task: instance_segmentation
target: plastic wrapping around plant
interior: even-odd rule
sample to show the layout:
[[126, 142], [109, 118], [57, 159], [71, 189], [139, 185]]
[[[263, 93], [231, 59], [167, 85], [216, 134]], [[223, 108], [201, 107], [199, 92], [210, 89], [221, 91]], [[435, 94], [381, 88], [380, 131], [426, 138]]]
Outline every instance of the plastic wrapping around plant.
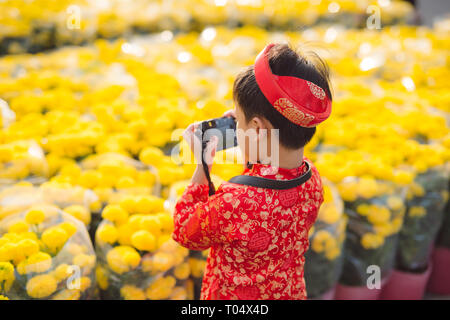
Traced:
[[[183, 194], [186, 188], [190, 183], [190, 180], [182, 180], [184, 181], [179, 181], [172, 184], [170, 187], [167, 199], [165, 203], [165, 207], [169, 212], [173, 212], [174, 209], [177, 201], [179, 197]], [[211, 178], [213, 182], [216, 187], [217, 188], [223, 181], [221, 178], [215, 175], [211, 175]]]
[[43, 299], [66, 300], [91, 299], [96, 298], [95, 275], [96, 258], [93, 247], [86, 229], [83, 223], [54, 206], [48, 205], [36, 205], [25, 211], [8, 217], [0, 222], [0, 294], [12, 300], [21, 299]]
[[171, 237], [173, 229], [173, 220], [170, 214], [164, 211], [164, 200], [155, 196], [139, 197], [127, 195], [121, 198], [118, 204], [109, 204], [103, 210], [102, 215], [104, 219], [100, 224], [96, 233], [96, 248], [98, 260], [97, 277], [102, 298], [109, 299], [126, 299], [137, 300], [148, 299], [152, 300], [171, 299], [187, 299], [189, 295], [189, 283], [190, 267], [188, 261], [189, 250], [178, 245]]
[[48, 165], [42, 148], [33, 140], [19, 140], [12, 142], [0, 145], [0, 186], [9, 185], [19, 181], [25, 180], [37, 184], [44, 182], [47, 178], [48, 174]]
[[0, 221], [6, 217], [14, 214], [19, 213], [25, 210], [31, 206], [42, 202], [42, 194], [39, 189], [40, 188], [35, 187], [30, 183], [20, 183], [3, 188], [0, 191]]
[[169, 194], [165, 203], [165, 207], [169, 212], [173, 212], [178, 198], [183, 194], [186, 188], [190, 183], [190, 181], [188, 180], [183, 180], [172, 184], [169, 190]]
[[189, 257], [189, 264], [191, 269], [191, 273], [190, 278], [193, 283], [193, 295], [194, 299], [200, 299], [201, 296], [201, 292], [203, 277], [206, 265], [207, 258], [209, 253], [209, 250], [200, 251], [190, 250]]
[[[442, 247], [449, 248], [450, 250], [450, 199], [449, 195], [450, 189], [450, 179], [449, 179], [447, 187], [447, 193], [443, 192], [444, 198], [446, 194], [447, 196], [447, 203], [444, 209], [444, 213], [443, 222], [437, 238], [435, 243], [436, 247]], [[450, 20], [449, 19], [448, 24], [450, 24]]]
[[99, 204], [96, 203], [96, 208], [92, 208], [93, 213], [90, 231], [93, 239], [96, 230], [101, 220], [101, 210], [106, 204], [114, 202], [126, 195], [147, 195], [151, 194], [156, 195], [160, 195], [161, 187], [158, 172], [155, 167], [146, 164], [121, 154], [111, 152], [88, 157], [81, 162], [81, 173], [77, 182], [84, 187], [92, 189], [99, 198]]
[[344, 214], [344, 207], [343, 202], [335, 186], [330, 182], [322, 177], [324, 192], [324, 201], [321, 207], [316, 221], [310, 232], [310, 248], [305, 254], [305, 262], [304, 273], [307, 292], [309, 298], [317, 298], [329, 291], [336, 285], [342, 272], [343, 260], [343, 255], [342, 251], [345, 238], [345, 231], [347, 220]]
[[[200, 299], [201, 290], [203, 277], [206, 265], [207, 258], [209, 253], [209, 250], [200, 251], [196, 250], [189, 250], [189, 263], [191, 271], [190, 278], [192, 282], [193, 288], [193, 299]], [[165, 207], [171, 212], [173, 212], [175, 206], [178, 198], [182, 195], [184, 191], [191, 181], [185, 180], [172, 184], [169, 192], [169, 196], [165, 203]], [[222, 179], [215, 175], [211, 175], [212, 180], [217, 188], [223, 181]]]
[[95, 207], [98, 202], [98, 198], [93, 191], [77, 186], [55, 184], [46, 182], [38, 187], [23, 182], [4, 188], [0, 192], [0, 220], [8, 216], [25, 210], [34, 205], [41, 204], [49, 204], [54, 205], [83, 222], [89, 229], [91, 221], [91, 209]]
[[[255, 25], [263, 28], [296, 30], [301, 27], [319, 24], [343, 24], [349, 27], [365, 27], [370, 12], [366, 12], [366, 8], [372, 3], [368, 0], [355, 2], [346, 0], [323, 0], [313, 5], [307, 0], [293, 2], [288, 0], [279, 1], [225, 2], [221, 3], [207, 0], [179, 0], [175, 3], [163, 1], [153, 1], [149, 4], [148, 0], [135, 0], [129, 3], [116, 0], [108, 2], [108, 6], [93, 5], [91, 1], [79, 0], [61, 0], [54, 4], [47, 4], [45, 14], [36, 14], [42, 8], [33, 2], [21, 1], [21, 5], [0, 4], [0, 10], [6, 12], [0, 21], [4, 27], [0, 32], [0, 54], [32, 52], [36, 52], [65, 44], [77, 45], [99, 38], [109, 38], [132, 32], [152, 32], [166, 30], [180, 30], [188, 32], [211, 25], [222, 25], [230, 27], [238, 25]], [[392, 1], [383, 4], [383, 24], [404, 23], [410, 20], [413, 11], [412, 5], [404, 1]], [[18, 15], [21, 17], [20, 21], [13, 18]], [[82, 19], [77, 19], [82, 13]]]
[[440, 247], [444, 247], [450, 249], [450, 200], [448, 200], [444, 211], [444, 217], [442, 226], [438, 235], [438, 237], [436, 241], [436, 246]]
[[99, 198], [93, 191], [79, 186], [63, 185], [54, 185], [50, 183], [44, 183], [39, 188], [42, 193], [44, 202], [53, 204], [64, 210], [67, 213], [78, 219], [85, 224], [89, 231], [93, 228], [92, 219], [98, 209], [99, 203]]
[[348, 217], [345, 245], [344, 263], [343, 270], [339, 283], [349, 286], [366, 286], [367, 279], [370, 275], [368, 267], [374, 265], [379, 267], [380, 275], [382, 279], [389, 275], [394, 266], [396, 249], [398, 241], [398, 234], [402, 225], [406, 208], [405, 203], [406, 189], [389, 181], [377, 180], [370, 178], [347, 177], [337, 186], [345, 204], [345, 212]]
[[404, 219], [404, 223], [400, 233], [397, 255], [396, 267], [400, 270], [410, 272], [424, 272], [427, 268], [433, 245], [444, 218], [444, 209], [448, 199], [448, 190], [449, 166], [441, 166], [429, 168], [426, 172], [417, 175], [414, 181], [410, 186], [407, 197], [407, 213]]
[[0, 129], [4, 129], [8, 128], [11, 123], [15, 121], [15, 115], [14, 111], [12, 111], [7, 102], [2, 99], [0, 99]]

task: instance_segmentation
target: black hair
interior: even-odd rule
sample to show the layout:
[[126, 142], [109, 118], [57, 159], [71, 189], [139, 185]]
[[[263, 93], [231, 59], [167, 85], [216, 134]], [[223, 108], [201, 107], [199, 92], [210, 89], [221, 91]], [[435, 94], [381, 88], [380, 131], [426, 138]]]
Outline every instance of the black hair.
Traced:
[[[243, 111], [247, 122], [256, 116], [261, 116], [268, 120], [274, 128], [279, 129], [279, 135], [280, 143], [287, 148], [296, 149], [303, 147], [311, 140], [316, 131], [315, 127], [310, 128], [298, 126], [287, 119], [272, 106], [261, 91], [256, 82], [254, 71], [254, 66], [252, 65], [239, 74], [234, 82], [233, 89], [233, 99]], [[311, 59], [307, 59], [300, 55], [287, 44], [277, 44], [268, 51], [269, 64], [273, 74], [281, 76], [291, 76], [300, 78], [311, 82], [323, 89], [331, 100], [332, 98], [330, 87], [329, 70], [327, 65], [315, 52], [310, 52]]]

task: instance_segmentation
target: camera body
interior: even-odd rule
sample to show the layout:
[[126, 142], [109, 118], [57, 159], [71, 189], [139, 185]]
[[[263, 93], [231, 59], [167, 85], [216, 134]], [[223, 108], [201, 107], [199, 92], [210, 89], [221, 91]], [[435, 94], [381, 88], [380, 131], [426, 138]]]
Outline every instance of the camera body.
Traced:
[[213, 136], [217, 136], [218, 140], [217, 151], [218, 151], [237, 146], [236, 127], [236, 122], [234, 118], [230, 117], [222, 117], [204, 121], [200, 124], [199, 128], [195, 133], [199, 138], [202, 142], [203, 149], [205, 148], [207, 143], [211, 138]]

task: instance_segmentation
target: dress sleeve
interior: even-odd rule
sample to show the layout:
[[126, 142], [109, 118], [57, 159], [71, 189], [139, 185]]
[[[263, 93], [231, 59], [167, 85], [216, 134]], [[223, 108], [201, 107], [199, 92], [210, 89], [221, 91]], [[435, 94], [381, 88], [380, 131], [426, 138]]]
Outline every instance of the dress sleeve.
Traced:
[[182, 196], [177, 202], [174, 212], [174, 230], [172, 238], [180, 244], [185, 247], [192, 250], [204, 250], [216, 243], [225, 242], [229, 240], [228, 231], [231, 226], [229, 220], [224, 216], [230, 217], [233, 209], [231, 202], [226, 201], [225, 197], [230, 194], [225, 194], [219, 190], [212, 196], [208, 196], [208, 186], [199, 184], [190, 184], [186, 189]]
[[315, 222], [316, 222], [320, 208], [324, 201], [324, 192], [323, 188], [322, 181], [319, 174], [318, 173], [317, 169], [314, 168], [316, 180], [316, 187], [315, 191], [310, 194], [310, 198], [312, 199], [316, 199], [315, 205], [313, 206], [313, 210], [308, 214], [306, 218], [306, 223], [307, 229], [308, 231]]

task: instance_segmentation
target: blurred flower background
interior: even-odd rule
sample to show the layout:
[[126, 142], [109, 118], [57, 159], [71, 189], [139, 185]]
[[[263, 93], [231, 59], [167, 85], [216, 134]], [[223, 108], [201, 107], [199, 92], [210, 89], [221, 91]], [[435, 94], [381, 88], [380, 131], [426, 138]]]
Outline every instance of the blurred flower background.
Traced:
[[[236, 74], [251, 63], [267, 42], [289, 42], [307, 57], [311, 49], [324, 58], [331, 68], [334, 98], [331, 118], [321, 125], [305, 152], [318, 168], [324, 180], [325, 200], [311, 234], [305, 274], [309, 298], [381, 298], [383, 290], [367, 290], [368, 267], [379, 266], [383, 285], [402, 277], [428, 276], [415, 297], [404, 296], [410, 289], [388, 294], [384, 298], [421, 298], [429, 278], [429, 291], [450, 295], [450, 279], [445, 280], [436, 265], [447, 271], [450, 266], [450, 215], [448, 203], [450, 146], [450, 19], [444, 16], [431, 26], [417, 25], [417, 12], [409, 2], [389, 0], [176, 0], [108, 0], [96, 1], [74, 0], [0, 0], [0, 299], [196, 299], [207, 253], [186, 251], [171, 240], [171, 211], [196, 165], [172, 160], [171, 149], [180, 142], [179, 130], [193, 122], [216, 117], [233, 107], [232, 86]], [[241, 172], [242, 164], [220, 162], [213, 167], [215, 185]], [[73, 270], [68, 267], [79, 266], [82, 276], [77, 286], [68, 286]], [[181, 153], [189, 152], [181, 142]], [[218, 159], [227, 152], [219, 152]]]

